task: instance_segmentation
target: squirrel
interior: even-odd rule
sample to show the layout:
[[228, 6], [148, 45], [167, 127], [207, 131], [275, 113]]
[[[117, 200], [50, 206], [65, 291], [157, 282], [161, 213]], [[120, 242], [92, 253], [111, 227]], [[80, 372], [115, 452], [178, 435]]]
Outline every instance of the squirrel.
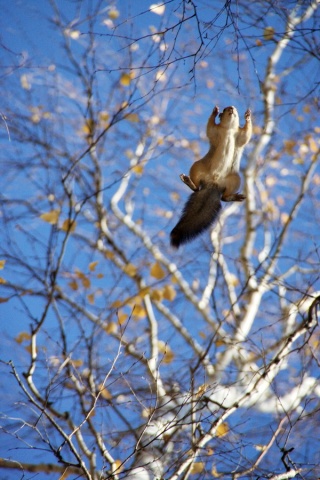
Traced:
[[[189, 242], [216, 222], [222, 207], [221, 200], [227, 202], [244, 200], [245, 196], [237, 192], [241, 183], [239, 172], [240, 162], [244, 147], [250, 140], [252, 133], [251, 111], [248, 109], [245, 113], [245, 126], [240, 128], [238, 110], [233, 106], [226, 107], [220, 115], [219, 108], [215, 106], [209, 119], [207, 125], [206, 133], [210, 143], [209, 151], [203, 158], [195, 162], [191, 167], [189, 175], [181, 174], [180, 178], [193, 192], [186, 203], [179, 221], [170, 234], [172, 247], [178, 248], [181, 244]], [[216, 123], [216, 117], [219, 115], [220, 123]]]

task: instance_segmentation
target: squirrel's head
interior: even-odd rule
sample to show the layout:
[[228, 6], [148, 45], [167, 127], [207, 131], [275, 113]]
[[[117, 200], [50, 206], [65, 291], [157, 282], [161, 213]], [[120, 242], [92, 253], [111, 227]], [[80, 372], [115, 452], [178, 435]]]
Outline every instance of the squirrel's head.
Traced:
[[239, 116], [237, 110], [234, 106], [229, 106], [225, 108], [224, 108], [223, 112], [219, 114], [220, 122], [222, 125], [229, 126], [227, 125], [239, 126]]

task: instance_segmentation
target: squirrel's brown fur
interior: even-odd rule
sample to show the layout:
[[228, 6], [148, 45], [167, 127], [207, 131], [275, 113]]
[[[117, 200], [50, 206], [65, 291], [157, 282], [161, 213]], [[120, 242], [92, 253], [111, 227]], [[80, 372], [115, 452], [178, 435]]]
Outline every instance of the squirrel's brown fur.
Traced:
[[180, 174], [180, 179], [194, 191], [185, 205], [182, 215], [178, 223], [171, 232], [171, 245], [177, 248], [182, 244], [189, 241], [204, 231], [217, 220], [221, 207], [221, 201], [242, 201], [246, 198], [237, 192], [240, 186], [241, 180], [239, 174], [240, 162], [244, 146], [249, 142], [252, 132], [251, 111], [247, 110], [245, 114], [246, 125], [241, 128], [239, 124], [239, 116], [235, 107], [229, 106], [219, 115], [220, 123], [216, 124], [216, 118], [219, 112], [219, 107], [215, 107], [207, 123], [207, 134], [210, 144], [209, 152], [201, 159], [193, 164], [188, 175]]

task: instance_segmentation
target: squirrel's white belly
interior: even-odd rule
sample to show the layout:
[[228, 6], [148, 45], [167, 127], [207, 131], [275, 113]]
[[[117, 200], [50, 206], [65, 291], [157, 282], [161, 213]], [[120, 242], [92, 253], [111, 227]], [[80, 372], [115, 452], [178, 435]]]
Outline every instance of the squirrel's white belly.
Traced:
[[216, 149], [213, 156], [212, 163], [216, 168], [214, 168], [216, 178], [221, 178], [226, 176], [226, 174], [232, 170], [235, 152], [235, 139], [232, 137], [227, 137], [224, 142], [221, 143]]

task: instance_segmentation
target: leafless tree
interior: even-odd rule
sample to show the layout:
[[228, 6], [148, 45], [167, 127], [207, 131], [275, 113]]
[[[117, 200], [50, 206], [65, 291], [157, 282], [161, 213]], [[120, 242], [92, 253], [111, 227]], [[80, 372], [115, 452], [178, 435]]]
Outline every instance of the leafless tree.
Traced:
[[[3, 57], [1, 122], [2, 159], [0, 268], [2, 324], [1, 386], [2, 478], [35, 478], [37, 473], [47, 478], [159, 480], [206, 479], [314, 479], [319, 475], [320, 459], [316, 443], [320, 435], [319, 280], [319, 130], [318, 121], [319, 57], [319, 1], [209, 2], [205, 0], [172, 0], [152, 5], [144, 2], [51, 2], [37, 11], [20, 5], [8, 30], [4, 24], [1, 44]], [[253, 111], [254, 135], [244, 154], [242, 175], [246, 201], [225, 206], [218, 224], [211, 231], [176, 252], [169, 245], [168, 237], [188, 193], [178, 176], [206, 151], [205, 125], [214, 105], [236, 105], [243, 119], [246, 107]], [[35, 40], [21, 26], [27, 14], [38, 21]], [[27, 42], [21, 51], [16, 44], [21, 37]], [[7, 5], [3, 13], [12, 14], [12, 7]]]

